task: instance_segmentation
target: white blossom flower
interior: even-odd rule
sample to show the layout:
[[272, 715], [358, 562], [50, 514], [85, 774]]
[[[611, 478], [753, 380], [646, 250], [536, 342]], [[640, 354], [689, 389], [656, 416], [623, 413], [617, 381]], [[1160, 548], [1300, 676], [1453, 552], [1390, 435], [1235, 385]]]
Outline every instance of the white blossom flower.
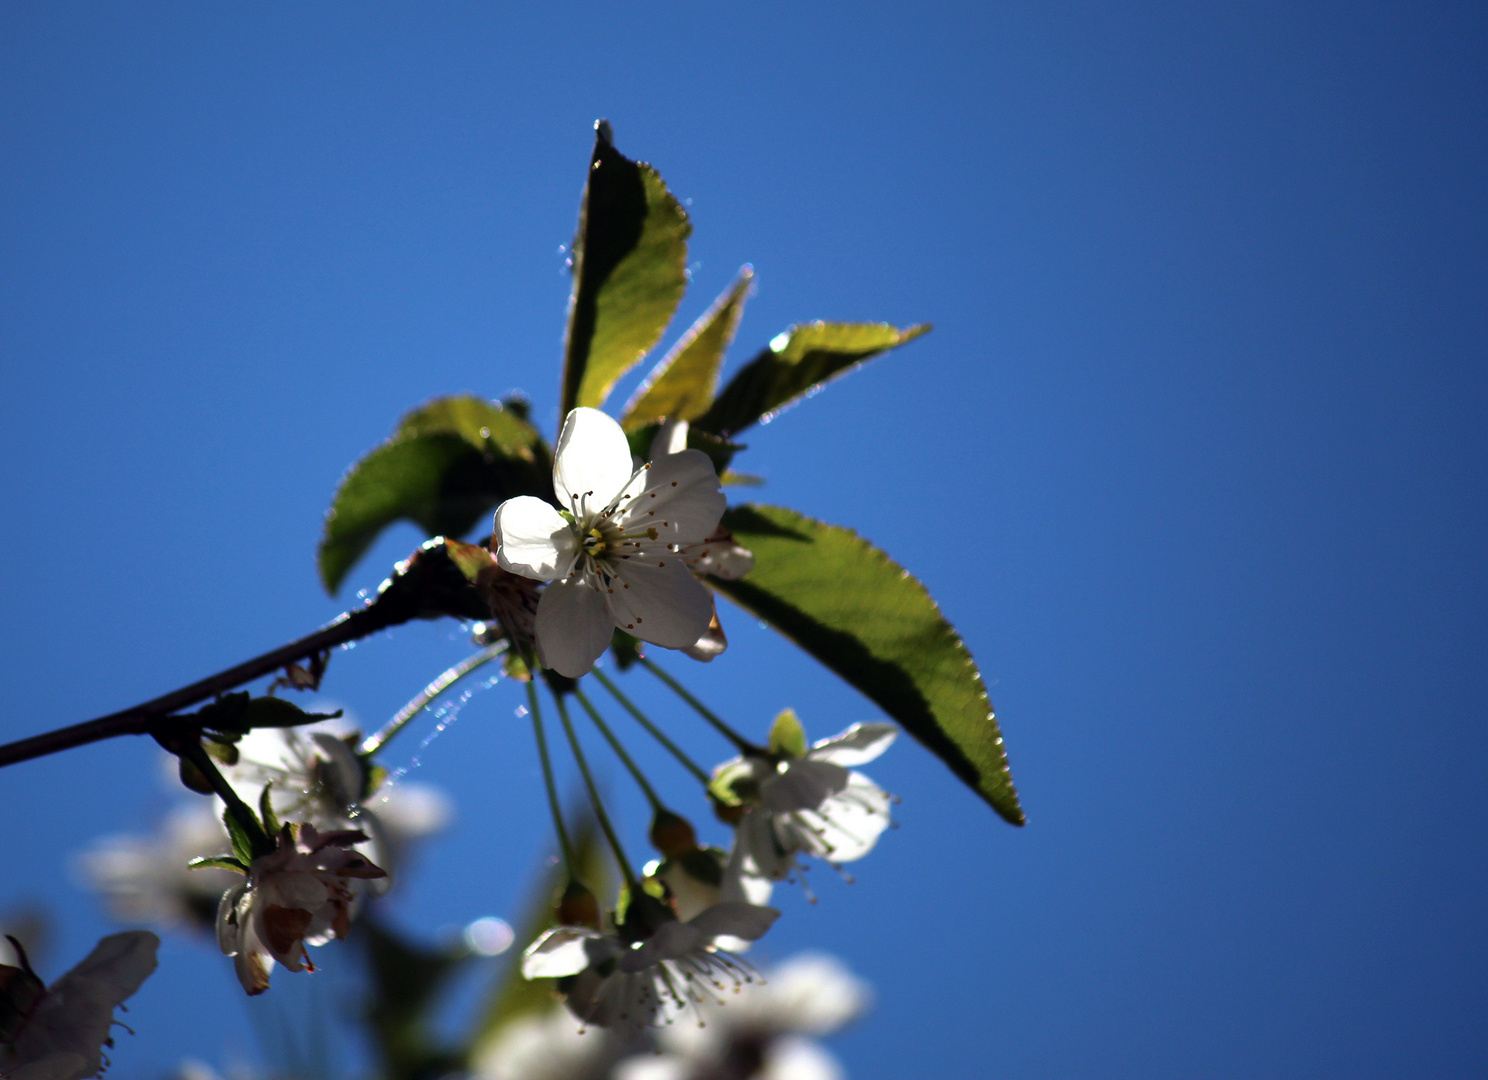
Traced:
[[347, 936], [354, 893], [350, 882], [384, 877], [384, 872], [350, 847], [367, 837], [354, 829], [320, 834], [311, 823], [297, 826], [286, 825], [278, 838], [276, 851], [253, 860], [247, 880], [226, 891], [220, 901], [217, 923], [218, 944], [224, 954], [235, 957], [235, 966], [240, 982], [250, 996], [264, 992], [269, 986], [269, 969], [275, 960], [293, 972], [311, 968], [305, 946], [321, 944]]
[[659, 1053], [630, 1059], [615, 1072], [615, 1080], [701, 1080], [720, 1077], [749, 1077], [758, 1080], [840, 1080], [844, 1073], [834, 1058], [808, 1036], [823, 1037], [840, 1029], [864, 1011], [871, 997], [869, 987], [829, 955], [803, 954], [777, 966], [767, 978], [747, 987], [738, 1000], [721, 1009], [704, 1002], [700, 1011], [703, 1024], [674, 1025], [658, 1034]]
[[786, 880], [798, 867], [797, 854], [817, 857], [835, 866], [865, 857], [891, 822], [891, 796], [853, 766], [871, 761], [884, 752], [897, 736], [897, 728], [887, 723], [855, 724], [837, 736], [817, 742], [801, 756], [775, 760], [751, 756], [731, 760], [715, 770], [715, 785], [732, 792], [747, 808], [737, 826], [722, 893], [725, 899], [762, 903], [768, 901], [775, 881]]
[[632, 942], [585, 927], [562, 926], [547, 932], [525, 951], [522, 969], [525, 978], [575, 977], [566, 990], [568, 1007], [575, 1017], [587, 1024], [634, 1029], [671, 1022], [683, 1012], [730, 989], [736, 990], [756, 978], [752, 967], [715, 943], [720, 936], [752, 941], [762, 936], [780, 915], [776, 909], [743, 903], [718, 903], [687, 921], [665, 921], [644, 940]]
[[119, 835], [101, 837], [75, 859], [78, 872], [103, 897], [112, 915], [121, 922], [171, 925], [212, 932], [220, 897], [239, 877], [233, 871], [211, 868], [192, 870], [187, 865], [195, 858], [217, 856], [228, 849], [229, 839], [217, 810], [220, 804], [198, 798], [173, 809], [153, 836]]
[[80, 1080], [97, 1075], [103, 1067], [103, 1047], [114, 1045], [110, 1036], [115, 1008], [135, 993], [155, 968], [159, 938], [149, 931], [135, 930], [106, 936], [80, 963], [44, 990], [22, 954], [22, 968], [0, 968], [0, 1016], [10, 1010], [9, 1039], [0, 1045], [0, 1074], [15, 1080]]
[[281, 820], [307, 820], [322, 830], [361, 829], [369, 840], [359, 847], [368, 858], [390, 874], [395, 873], [412, 843], [445, 827], [453, 814], [448, 799], [436, 787], [404, 782], [383, 785], [368, 795], [368, 763], [352, 751], [360, 733], [347, 722], [326, 721], [301, 728], [260, 728], [249, 732], [236, 744], [240, 758], [236, 765], [221, 767], [225, 777], [247, 804], [257, 807], [264, 787], [270, 786], [270, 801]]
[[507, 571], [547, 583], [537, 609], [535, 641], [539, 662], [567, 677], [582, 677], [608, 646], [616, 626], [644, 641], [676, 650], [691, 647], [707, 632], [713, 613], [712, 596], [690, 571], [679, 553], [688, 545], [704, 541], [714, 532], [726, 504], [712, 462], [699, 450], [684, 450], [633, 469], [627, 441], [618, 423], [597, 409], [577, 408], [568, 415], [555, 450], [553, 482], [563, 513], [537, 497], [521, 496], [505, 501], [496, 511], [494, 532], [499, 563]]
[[632, 1040], [606, 1030], [588, 1030], [561, 1005], [517, 1017], [505, 1024], [488, 1040], [476, 1048], [472, 1055], [473, 1074], [480, 1080], [604, 1080], [629, 1047]]

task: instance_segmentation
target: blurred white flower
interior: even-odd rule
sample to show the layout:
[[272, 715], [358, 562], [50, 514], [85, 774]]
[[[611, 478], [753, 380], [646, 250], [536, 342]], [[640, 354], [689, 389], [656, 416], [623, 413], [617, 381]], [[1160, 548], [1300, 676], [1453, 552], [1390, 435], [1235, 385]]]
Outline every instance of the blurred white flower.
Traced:
[[246, 992], [253, 996], [268, 989], [270, 968], [275, 960], [293, 972], [312, 968], [305, 948], [347, 936], [355, 893], [351, 882], [384, 877], [384, 872], [350, 847], [366, 837], [353, 829], [320, 834], [311, 823], [284, 826], [275, 851], [254, 860], [246, 880], [225, 891], [220, 901], [217, 922], [218, 944], [224, 954], [235, 957], [235, 969]]
[[775, 761], [758, 757], [735, 758], [715, 770], [716, 783], [727, 787], [748, 807], [737, 826], [722, 893], [724, 898], [759, 904], [768, 901], [775, 881], [787, 879], [797, 867], [796, 854], [812, 855], [834, 865], [860, 859], [872, 849], [881, 833], [891, 824], [891, 796], [864, 775], [850, 768], [877, 758], [894, 741], [898, 729], [887, 723], [855, 724], [837, 736], [817, 742], [802, 756]]
[[101, 837], [74, 859], [78, 872], [104, 899], [112, 916], [122, 922], [177, 926], [210, 932], [215, 923], [218, 901], [224, 890], [241, 879], [231, 871], [216, 869], [190, 870], [187, 864], [194, 858], [220, 855], [229, 850], [229, 839], [218, 813], [220, 803], [199, 799], [173, 809], [154, 836], [118, 835]]
[[565, 989], [567, 1005], [574, 1016], [586, 1024], [635, 1030], [648, 1025], [669, 1024], [684, 1012], [728, 989], [736, 990], [757, 977], [749, 965], [715, 943], [720, 937], [753, 941], [762, 936], [779, 916], [778, 910], [744, 903], [718, 903], [687, 921], [665, 921], [643, 940], [629, 941], [584, 927], [559, 927], [547, 932], [525, 951], [522, 969], [525, 978], [575, 977]]
[[20, 968], [0, 967], [0, 1017], [4, 1017], [6, 1041], [0, 1043], [0, 1073], [12, 1080], [76, 1080], [97, 1075], [103, 1069], [103, 1047], [114, 1045], [110, 1036], [115, 1008], [135, 993], [155, 968], [159, 938], [149, 931], [135, 930], [107, 936], [79, 964], [44, 990], [22, 955]]
[[605, 1030], [587, 1029], [564, 1008], [556, 1007], [519, 1017], [506, 1024], [486, 1043], [475, 1051], [472, 1063], [474, 1075], [481, 1080], [603, 1080], [628, 1048], [629, 1039]]
[[706, 634], [713, 614], [712, 595], [689, 571], [679, 552], [688, 545], [706, 541], [718, 524], [726, 503], [711, 461], [699, 450], [682, 450], [634, 469], [625, 434], [616, 421], [597, 409], [577, 408], [567, 416], [555, 450], [553, 482], [563, 513], [533, 495], [506, 500], [496, 511], [494, 528], [498, 561], [506, 571], [549, 583], [538, 604], [535, 643], [541, 664], [573, 679], [585, 675], [609, 644], [616, 626], [645, 641], [675, 650], [691, 648]]
[[452, 815], [449, 799], [433, 786], [401, 782], [375, 786], [370, 764], [352, 750], [360, 738], [355, 728], [344, 722], [326, 721], [301, 728], [260, 728], [247, 733], [238, 743], [238, 764], [221, 768], [224, 776], [243, 800], [256, 809], [265, 786], [270, 786], [270, 801], [281, 820], [309, 821], [322, 830], [361, 829], [369, 838], [363, 849], [368, 858], [391, 875], [397, 872], [412, 842], [446, 827]]
[[700, 1024], [679, 1024], [658, 1033], [659, 1054], [630, 1058], [615, 1071], [615, 1080], [840, 1080], [844, 1072], [832, 1056], [806, 1036], [822, 1037], [837, 1031], [864, 1011], [872, 995], [867, 985], [845, 969], [836, 959], [816, 953], [797, 956], [771, 971], [767, 978], [746, 987], [740, 996], [723, 1009], [709, 1002], [700, 1007]]

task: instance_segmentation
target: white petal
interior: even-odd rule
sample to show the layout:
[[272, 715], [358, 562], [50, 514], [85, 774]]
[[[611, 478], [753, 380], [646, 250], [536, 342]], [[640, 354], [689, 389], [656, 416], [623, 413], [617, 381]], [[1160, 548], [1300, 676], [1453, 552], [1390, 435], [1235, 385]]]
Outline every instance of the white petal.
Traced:
[[540, 597], [535, 624], [535, 641], [539, 663], [570, 678], [580, 678], [590, 670], [594, 662], [606, 649], [612, 639], [614, 624], [602, 595], [591, 586], [574, 579], [549, 584]]
[[686, 449], [690, 425], [686, 419], [671, 419], [660, 425], [651, 442], [648, 453], [649, 459], [653, 461], [662, 457], [678, 453]]
[[682, 650], [691, 658], [701, 662], [710, 662], [727, 650], [728, 641], [717, 615], [715, 602], [714, 613], [707, 629], [694, 644]]
[[842, 1067], [833, 1056], [817, 1043], [799, 1036], [786, 1035], [776, 1039], [769, 1046], [763, 1068], [755, 1074], [756, 1080], [847, 1080]]
[[638, 947], [622, 954], [619, 961], [620, 969], [625, 972], [639, 972], [666, 959], [674, 959], [704, 947], [712, 937], [702, 929], [690, 923], [668, 922], [660, 927]]
[[540, 581], [548, 581], [568, 574], [576, 552], [573, 528], [549, 503], [532, 496], [521, 496], [504, 501], [496, 510], [493, 532], [498, 542], [497, 559], [501, 567], [509, 572]]
[[875, 723], [856, 723], [839, 735], [816, 742], [808, 753], [810, 759], [850, 768], [854, 768], [877, 758], [890, 746], [897, 736], [899, 730], [892, 724], [879, 722]]
[[886, 792], [861, 773], [853, 772], [845, 790], [829, 798], [817, 812], [804, 812], [796, 816], [809, 826], [813, 842], [807, 846], [811, 853], [834, 863], [847, 862], [862, 858], [874, 847], [878, 838], [891, 823], [891, 800]]
[[764, 807], [773, 813], [780, 814], [803, 810], [816, 810], [829, 797], [845, 789], [849, 781], [849, 771], [838, 765], [806, 758], [788, 762], [785, 770], [765, 780], [761, 785], [761, 801]]
[[701, 932], [709, 939], [721, 935], [729, 935], [753, 941], [764, 935], [780, 915], [778, 909], [750, 904], [734, 902], [721, 902], [704, 911], [686, 924]]
[[566, 419], [555, 450], [554, 469], [554, 490], [561, 505], [583, 519], [607, 506], [630, 481], [634, 472], [628, 442], [619, 424], [605, 413], [593, 408], [581, 407], [571, 411]]
[[241, 945], [241, 929], [236, 919], [237, 905], [248, 887], [247, 881], [241, 881], [226, 889], [219, 902], [216, 924], [216, 935], [220, 950], [226, 955], [234, 955]]
[[[694, 578], [679, 558], [668, 555], [655, 563], [642, 559], [617, 560], [617, 574], [614, 583], [603, 595], [616, 626], [641, 639], [667, 648], [684, 649], [694, 645], [707, 631], [713, 616], [713, 599], [707, 588]], [[542, 610], [540, 605], [538, 619], [541, 626]]]
[[329, 765], [328, 773], [334, 796], [345, 807], [361, 800], [363, 780], [362, 768], [355, 756], [344, 741], [324, 732], [311, 733], [311, 738]]
[[521, 974], [527, 979], [559, 977], [577, 974], [590, 965], [590, 943], [603, 936], [596, 931], [581, 927], [558, 927], [547, 932], [524, 951]]
[[804, 953], [793, 957], [776, 967], [770, 974], [768, 1001], [759, 1010], [761, 1019], [776, 1029], [804, 1032], [819, 1036], [828, 1035], [844, 1026], [866, 1009], [871, 999], [871, 987], [853, 974], [835, 957], [819, 953]]
[[623, 525], [655, 525], [663, 541], [685, 546], [705, 540], [715, 531], [727, 503], [710, 459], [699, 450], [689, 449], [656, 460], [638, 473], [618, 505], [615, 520]]
[[[758, 807], [750, 810], [740, 822], [736, 834], [736, 847], [742, 850], [742, 872], [747, 876], [760, 877], [769, 880], [785, 880], [795, 865], [794, 854], [801, 846], [792, 829], [782, 830], [789, 833], [789, 843], [783, 843], [776, 827], [777, 820], [768, 810]], [[783, 817], [779, 821], [789, 826], [790, 817]]]
[[52, 992], [64, 991], [84, 980], [105, 988], [117, 1005], [135, 993], [157, 966], [156, 955], [161, 939], [151, 931], [136, 930], [117, 933], [102, 938], [88, 956], [53, 985]]

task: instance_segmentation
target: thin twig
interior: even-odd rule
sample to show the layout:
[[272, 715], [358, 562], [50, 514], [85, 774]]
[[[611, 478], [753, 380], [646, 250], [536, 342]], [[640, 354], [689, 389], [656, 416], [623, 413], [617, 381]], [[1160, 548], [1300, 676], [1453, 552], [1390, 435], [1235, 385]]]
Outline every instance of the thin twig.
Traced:
[[630, 756], [580, 688], [575, 686], [574, 694], [597, 728], [639, 785], [654, 810], [664, 809], [663, 804], [642, 771]]
[[675, 757], [678, 762], [706, 787], [711, 782], [709, 774], [699, 766], [635, 706], [603, 672], [595, 667], [591, 672], [607, 690], [632, 716], [644, 729]]
[[410, 701], [379, 731], [362, 742], [359, 752], [365, 755], [374, 754], [394, 738], [408, 722], [448, 688], [469, 674], [502, 655], [507, 650], [507, 642], [502, 639], [448, 669], [426, 686], [422, 692]]
[[759, 756], [767, 752], [763, 748], [757, 746], [739, 734], [683, 687], [666, 671], [644, 656], [638, 659], [642, 665], [671, 689], [722, 735], [736, 746], [742, 754]]

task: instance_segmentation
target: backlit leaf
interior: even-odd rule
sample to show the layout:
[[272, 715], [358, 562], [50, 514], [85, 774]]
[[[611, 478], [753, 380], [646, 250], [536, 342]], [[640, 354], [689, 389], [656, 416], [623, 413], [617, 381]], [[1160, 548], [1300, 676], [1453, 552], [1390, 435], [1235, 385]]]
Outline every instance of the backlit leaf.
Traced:
[[504, 499], [523, 494], [551, 497], [548, 451], [535, 429], [511, 408], [470, 396], [438, 398], [404, 416], [392, 439], [372, 451], [346, 474], [333, 500], [319, 549], [319, 568], [327, 591], [334, 592], [352, 567], [388, 526], [399, 520], [410, 520], [431, 535], [463, 535]]
[[758, 421], [770, 419], [777, 412], [876, 355], [899, 346], [929, 331], [929, 324], [920, 324], [901, 330], [884, 323], [836, 323], [814, 322], [792, 327], [772, 340], [768, 347], [735, 374], [704, 415], [697, 420], [697, 427], [728, 437]]
[[693, 325], [649, 374], [627, 405], [620, 422], [627, 431], [669, 418], [692, 420], [704, 414], [712, 403], [725, 352], [735, 335], [753, 278], [753, 268], [745, 265], [735, 281]]
[[576, 406], [601, 407], [617, 380], [657, 344], [686, 290], [686, 245], [692, 229], [686, 213], [651, 166], [629, 160], [614, 149], [608, 122], [596, 124], [596, 141], [581, 206], [573, 253], [574, 280], [566, 334], [560, 417]]
[[709, 580], [709, 585], [772, 626], [864, 694], [942, 760], [1009, 822], [1022, 825], [1024, 819], [1008, 768], [1002, 737], [976, 667], [964, 644], [919, 581], [851, 530], [828, 525], [780, 507], [751, 505], [729, 509], [722, 522], [755, 557], [754, 569], [740, 581]]

